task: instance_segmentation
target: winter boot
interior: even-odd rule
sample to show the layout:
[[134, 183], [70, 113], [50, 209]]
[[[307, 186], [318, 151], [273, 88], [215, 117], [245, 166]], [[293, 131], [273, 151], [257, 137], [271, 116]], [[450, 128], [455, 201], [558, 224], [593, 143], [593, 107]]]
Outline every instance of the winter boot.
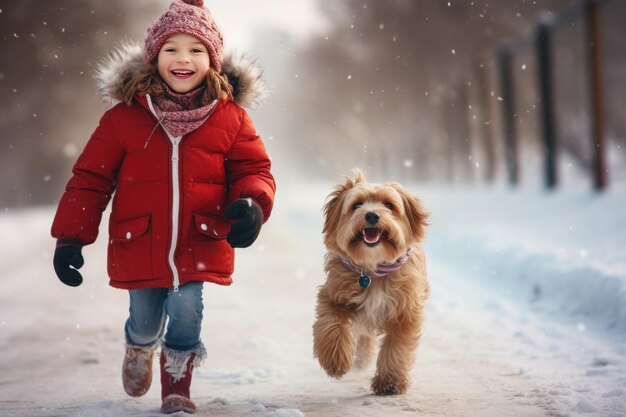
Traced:
[[185, 352], [175, 351], [173, 352], [169, 349], [163, 349], [160, 358], [161, 383], [162, 391], [162, 401], [161, 412], [168, 414], [180, 411], [188, 413], [195, 413], [196, 407], [190, 398], [190, 387], [193, 369], [196, 364], [197, 356], [195, 352]]
[[157, 344], [148, 347], [144, 347], [128, 344], [126, 346], [126, 352], [123, 364], [122, 371], [123, 386], [127, 394], [134, 397], [143, 396], [148, 390], [152, 381], [152, 363]]

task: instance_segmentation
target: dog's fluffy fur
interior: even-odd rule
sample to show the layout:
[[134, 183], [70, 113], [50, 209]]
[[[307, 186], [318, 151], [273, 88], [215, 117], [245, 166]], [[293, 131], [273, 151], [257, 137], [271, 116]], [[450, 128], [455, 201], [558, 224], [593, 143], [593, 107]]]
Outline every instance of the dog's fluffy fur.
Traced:
[[[327, 279], [319, 291], [315, 322], [313, 326], [314, 354], [330, 377], [340, 378], [354, 366], [362, 368], [368, 365], [375, 352], [378, 336], [382, 334], [375, 375], [371, 381], [372, 390], [378, 395], [390, 395], [406, 393], [410, 382], [409, 373], [421, 335], [424, 306], [429, 290], [426, 274], [424, 253], [421, 245], [428, 216], [418, 200], [397, 183], [379, 185], [365, 182], [362, 172], [357, 170], [355, 179], [348, 178], [330, 194], [325, 205], [324, 242], [327, 249], [325, 268]], [[359, 274], [347, 268], [342, 261], [342, 257], [364, 271], [375, 271], [380, 263], [392, 263], [409, 252], [409, 257], [405, 264], [396, 271], [380, 277], [373, 277], [369, 288], [361, 288], [358, 283]], [[368, 213], [376, 213], [380, 218], [374, 225], [365, 218]], [[370, 230], [367, 240], [363, 229], [378, 227], [378, 235]]]

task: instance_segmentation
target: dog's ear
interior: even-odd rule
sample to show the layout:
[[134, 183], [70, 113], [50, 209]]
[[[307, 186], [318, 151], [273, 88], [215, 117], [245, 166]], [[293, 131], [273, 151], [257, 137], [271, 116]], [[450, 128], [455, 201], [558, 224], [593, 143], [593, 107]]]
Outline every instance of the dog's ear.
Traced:
[[341, 216], [341, 210], [343, 205], [343, 201], [347, 191], [354, 187], [358, 183], [364, 182], [364, 178], [363, 174], [359, 169], [355, 169], [354, 172], [355, 176], [354, 180], [349, 177], [345, 176], [345, 183], [337, 186], [333, 192], [327, 197], [327, 200], [323, 208], [325, 219], [323, 230], [323, 233], [328, 236], [329, 232], [336, 230]]
[[328, 237], [330, 233], [336, 230], [339, 222], [341, 210], [343, 203], [343, 197], [345, 193], [344, 186], [338, 186], [327, 198], [327, 200], [323, 208], [324, 214], [324, 219], [323, 234]]
[[402, 186], [396, 183], [393, 183], [389, 185], [398, 192], [402, 198], [406, 216], [408, 217], [414, 237], [418, 240], [423, 239], [425, 232], [425, 227], [429, 225], [427, 221], [429, 214], [424, 209], [418, 199], [411, 194]]
[[351, 180], [349, 177], [345, 177], [347, 182], [353, 182], [352, 187], [356, 184], [365, 182], [365, 180], [364, 173], [358, 168], [353, 168], [352, 170], [355, 176], [355, 180]]

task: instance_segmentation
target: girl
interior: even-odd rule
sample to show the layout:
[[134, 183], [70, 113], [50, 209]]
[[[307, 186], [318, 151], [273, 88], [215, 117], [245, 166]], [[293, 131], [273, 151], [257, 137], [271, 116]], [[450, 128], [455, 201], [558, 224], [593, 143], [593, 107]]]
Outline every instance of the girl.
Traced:
[[203, 281], [229, 286], [232, 280], [235, 247], [248, 247], [253, 243], [272, 209], [275, 187], [266, 151], [242, 105], [257, 102], [263, 89], [259, 81], [260, 71], [241, 61], [223, 61], [221, 33], [201, 0], [176, 0], [149, 30], [143, 50], [135, 45], [127, 45], [113, 55], [99, 71], [100, 91], [107, 98], [121, 102], [106, 112], [78, 160], [60, 202], [52, 227], [52, 236], [58, 239], [53, 265], [60, 280], [70, 286], [79, 286], [83, 280], [77, 269], [83, 265], [81, 247], [95, 242], [102, 213], [115, 190], [109, 225], [108, 273], [112, 287], [130, 290], [129, 317], [125, 325], [127, 347], [122, 369], [123, 385], [129, 396], [142, 396], [151, 385], [153, 355], [161, 339], [160, 371], [162, 394], [162, 413], [195, 412], [189, 393], [193, 368], [199, 365], [206, 355], [200, 336]]

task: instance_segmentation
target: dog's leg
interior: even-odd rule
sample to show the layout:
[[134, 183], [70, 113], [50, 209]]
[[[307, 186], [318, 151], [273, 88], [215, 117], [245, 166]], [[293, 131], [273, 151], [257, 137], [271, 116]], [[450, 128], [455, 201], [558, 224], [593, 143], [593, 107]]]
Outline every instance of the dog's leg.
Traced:
[[404, 315], [387, 324], [380, 352], [377, 361], [377, 370], [371, 385], [374, 392], [379, 395], [393, 395], [406, 393], [410, 383], [409, 374], [410, 369], [415, 359], [415, 352], [420, 339], [423, 319], [423, 308], [418, 308], [416, 314]]
[[376, 345], [376, 336], [370, 333], [365, 333], [360, 335], [358, 339], [354, 361], [354, 367], [360, 369], [364, 369], [371, 361]]
[[355, 345], [350, 326], [355, 314], [346, 306], [339, 305], [332, 302], [329, 298], [323, 286], [318, 295], [317, 318], [313, 326], [314, 346], [314, 356], [318, 359], [320, 364], [329, 376], [336, 378], [340, 378], [348, 372], [352, 366], [353, 359], [354, 355]]

